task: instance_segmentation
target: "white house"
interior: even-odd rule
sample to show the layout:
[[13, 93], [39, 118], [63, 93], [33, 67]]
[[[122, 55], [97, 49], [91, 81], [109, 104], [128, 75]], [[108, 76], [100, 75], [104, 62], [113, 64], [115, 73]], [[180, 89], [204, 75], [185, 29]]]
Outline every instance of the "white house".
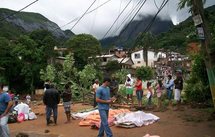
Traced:
[[134, 63], [133, 62], [131, 59], [132, 58], [126, 57], [122, 57], [120, 58], [113, 54], [110, 54], [106, 55], [96, 56], [97, 59], [100, 59], [101, 62], [101, 66], [105, 66], [109, 61], [118, 61], [118, 62], [121, 66], [122, 68], [127, 69], [131, 68]]
[[[146, 62], [144, 61], [143, 54], [143, 50], [139, 50], [135, 52], [134, 51], [131, 55], [131, 58], [133, 62], [134, 63], [133, 68], [141, 67], [142, 66], [146, 66]], [[159, 57], [162, 58], [166, 58], [166, 54], [161, 52], [155, 53], [157, 52], [152, 51], [148, 51], [148, 66], [153, 67], [154, 67], [154, 61], [157, 61]]]
[[117, 57], [113, 54], [107, 54], [109, 55], [105, 55], [97, 56], [95, 57], [101, 60], [101, 64], [102, 66], [106, 65], [109, 61], [113, 61], [118, 59], [118, 57]]

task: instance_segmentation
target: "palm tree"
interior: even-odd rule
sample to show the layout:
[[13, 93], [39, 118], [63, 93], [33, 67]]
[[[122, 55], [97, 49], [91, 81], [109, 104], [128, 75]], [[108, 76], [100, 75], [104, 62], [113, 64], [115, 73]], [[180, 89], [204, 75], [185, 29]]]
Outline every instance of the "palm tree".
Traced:
[[153, 33], [147, 32], [145, 33], [140, 33], [137, 38], [135, 43], [135, 47], [141, 47], [143, 50], [143, 58], [146, 63], [146, 66], [148, 66], [148, 49], [152, 46], [154, 42], [154, 38], [152, 34]]

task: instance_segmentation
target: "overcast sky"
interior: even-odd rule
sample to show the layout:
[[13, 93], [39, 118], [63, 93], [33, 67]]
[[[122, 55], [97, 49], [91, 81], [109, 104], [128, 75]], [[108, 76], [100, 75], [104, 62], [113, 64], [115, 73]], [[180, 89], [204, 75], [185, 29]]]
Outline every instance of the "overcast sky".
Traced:
[[[40, 13], [50, 20], [56, 23], [60, 26], [62, 26], [66, 24], [75, 18], [80, 17], [86, 10], [95, 0], [40, 0], [23, 11]], [[93, 35], [98, 38], [102, 38], [122, 10], [130, 0], [110, 0], [109, 2], [100, 8], [93, 12], [84, 16], [81, 20], [72, 30], [75, 34], [85, 33], [89, 33]], [[170, 0], [169, 2], [159, 15], [164, 19], [171, 19], [175, 25], [176, 24], [186, 19], [189, 15], [187, 9], [177, 11], [177, 4], [179, 0]], [[36, 0], [0, 0], [0, 8], [6, 8], [14, 10], [19, 10], [29, 4]], [[141, 15], [153, 15], [158, 11], [154, 3], [154, 0], [147, 0], [145, 4], [142, 8], [140, 12]], [[123, 13], [119, 19], [114, 26], [113, 29], [114, 30], [120, 26], [122, 21], [139, 0], [132, 0], [127, 9]], [[91, 10], [109, 0], [97, 0], [94, 4], [90, 9]], [[64, 30], [67, 29], [71, 29], [75, 23], [75, 22], [60, 28]], [[215, 0], [207, 0], [206, 7], [210, 6], [215, 4]], [[157, 5], [159, 6], [163, 0], [155, 0]], [[110, 32], [108, 36], [113, 35], [117, 35]]]

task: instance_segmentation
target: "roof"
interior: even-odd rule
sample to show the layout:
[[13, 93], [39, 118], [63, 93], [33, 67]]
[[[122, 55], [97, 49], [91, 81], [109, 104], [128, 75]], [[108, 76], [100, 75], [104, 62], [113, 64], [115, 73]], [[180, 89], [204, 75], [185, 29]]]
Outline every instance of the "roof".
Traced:
[[108, 55], [95, 56], [98, 58], [104, 57], [108, 58], [116, 56], [113, 54], [107, 54]]
[[132, 60], [130, 59], [132, 58], [127, 57], [125, 58], [120, 58], [116, 59], [118, 60], [118, 63], [125, 64], [129, 63], [130, 60], [132, 64], [134, 64]]

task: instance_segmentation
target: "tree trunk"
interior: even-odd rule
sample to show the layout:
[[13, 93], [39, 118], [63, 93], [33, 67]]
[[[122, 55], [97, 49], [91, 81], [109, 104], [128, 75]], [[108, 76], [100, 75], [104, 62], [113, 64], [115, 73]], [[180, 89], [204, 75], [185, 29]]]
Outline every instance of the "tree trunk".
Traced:
[[30, 88], [31, 92], [31, 96], [35, 95], [34, 94], [34, 86], [33, 85], [34, 81], [34, 77], [32, 76], [31, 80], [31, 84]]
[[193, 7], [192, 12], [193, 16], [200, 14], [202, 18], [203, 22], [200, 26], [201, 27], [202, 27], [204, 31], [204, 35], [205, 39], [201, 41], [202, 45], [202, 47], [201, 47], [203, 52], [206, 66], [208, 78], [209, 79], [209, 83], [211, 91], [213, 103], [215, 109], [215, 63], [214, 58], [212, 56], [214, 53], [215, 55], [214, 51], [210, 51], [210, 48], [214, 45], [210, 45], [212, 44], [211, 33], [209, 31], [208, 26], [205, 19], [204, 15], [204, 11], [203, 4], [202, 0], [193, 0]]
[[147, 67], [148, 65], [148, 49], [147, 48], [143, 48], [143, 57], [146, 64]]

